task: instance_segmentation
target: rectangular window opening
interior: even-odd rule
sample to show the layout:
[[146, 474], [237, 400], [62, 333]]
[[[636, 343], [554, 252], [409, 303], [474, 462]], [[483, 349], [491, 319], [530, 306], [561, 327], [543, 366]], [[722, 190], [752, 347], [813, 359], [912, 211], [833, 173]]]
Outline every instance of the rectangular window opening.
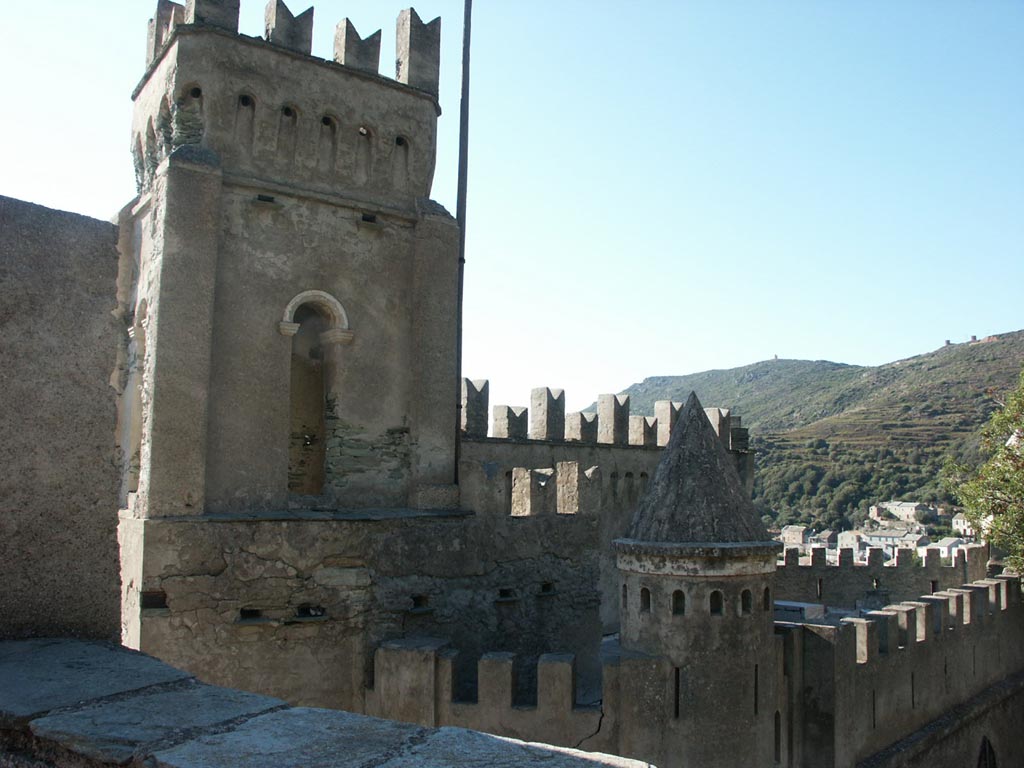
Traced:
[[162, 590], [153, 590], [151, 591], [142, 591], [140, 598], [140, 608], [144, 610], [157, 609], [167, 609], [166, 593]]

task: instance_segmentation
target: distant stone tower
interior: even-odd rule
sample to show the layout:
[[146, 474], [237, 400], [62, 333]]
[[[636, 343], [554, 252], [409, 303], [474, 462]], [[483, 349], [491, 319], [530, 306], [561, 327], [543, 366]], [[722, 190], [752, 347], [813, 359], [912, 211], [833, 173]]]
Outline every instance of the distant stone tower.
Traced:
[[624, 754], [637, 755], [663, 766], [771, 766], [780, 750], [780, 719], [776, 712], [778, 677], [781, 667], [773, 631], [772, 590], [778, 544], [770, 539], [740, 483], [733, 461], [716, 434], [694, 393], [690, 395], [646, 496], [641, 500], [628, 537], [615, 542], [621, 585], [621, 643], [628, 672], [620, 675], [620, 684], [633, 688], [631, 699], [643, 704], [634, 711], [620, 713]]
[[[122, 214], [120, 302], [129, 324], [125, 356], [128, 380], [121, 409], [125, 638], [140, 644], [140, 596], [164, 559], [210, 537], [200, 525], [219, 515], [241, 521], [307, 509], [458, 507], [453, 479], [457, 412], [456, 361], [457, 223], [429, 198], [435, 164], [440, 20], [424, 24], [412, 9], [400, 13], [397, 28], [397, 80], [377, 75], [380, 32], [362, 40], [347, 19], [338, 25], [333, 62], [310, 56], [313, 10], [294, 16], [281, 0], [267, 3], [265, 40], [238, 34], [239, 0], [159, 0], [150, 26], [146, 73], [135, 91], [132, 142], [139, 196]], [[162, 597], [152, 594], [141, 613], [158, 620]], [[154, 525], [189, 522], [162, 536]]]

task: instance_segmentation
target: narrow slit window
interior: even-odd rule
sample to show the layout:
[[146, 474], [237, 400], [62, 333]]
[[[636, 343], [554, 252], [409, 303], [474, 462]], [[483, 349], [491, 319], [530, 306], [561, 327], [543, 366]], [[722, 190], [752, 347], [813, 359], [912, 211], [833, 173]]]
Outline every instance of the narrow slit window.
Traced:
[[681, 672], [680, 668], [674, 668], [674, 718], [677, 719], [680, 717], [680, 705], [681, 683]]
[[776, 764], [781, 764], [781, 715], [779, 711], [776, 711], [774, 717], [774, 760]]
[[753, 685], [753, 711], [756, 716], [759, 712], [759, 665], [755, 664], [754, 668]]

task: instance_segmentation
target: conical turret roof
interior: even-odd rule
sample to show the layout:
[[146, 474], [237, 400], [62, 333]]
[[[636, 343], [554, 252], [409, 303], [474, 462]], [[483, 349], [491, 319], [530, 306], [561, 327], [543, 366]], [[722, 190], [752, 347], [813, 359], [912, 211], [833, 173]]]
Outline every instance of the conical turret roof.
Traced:
[[733, 460], [715, 432], [696, 395], [691, 392], [672, 432], [670, 440], [646, 493], [641, 500], [630, 529], [629, 538], [638, 542], [679, 543], [730, 543], [772, 541], [743, 488]]

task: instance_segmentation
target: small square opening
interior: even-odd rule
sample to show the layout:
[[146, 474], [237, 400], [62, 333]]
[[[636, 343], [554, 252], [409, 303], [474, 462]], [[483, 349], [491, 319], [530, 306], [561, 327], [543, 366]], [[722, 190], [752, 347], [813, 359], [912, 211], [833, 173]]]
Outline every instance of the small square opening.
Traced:
[[140, 601], [140, 607], [145, 610], [156, 609], [167, 609], [167, 604], [166, 593], [162, 590], [155, 590], [151, 591], [142, 591]]

